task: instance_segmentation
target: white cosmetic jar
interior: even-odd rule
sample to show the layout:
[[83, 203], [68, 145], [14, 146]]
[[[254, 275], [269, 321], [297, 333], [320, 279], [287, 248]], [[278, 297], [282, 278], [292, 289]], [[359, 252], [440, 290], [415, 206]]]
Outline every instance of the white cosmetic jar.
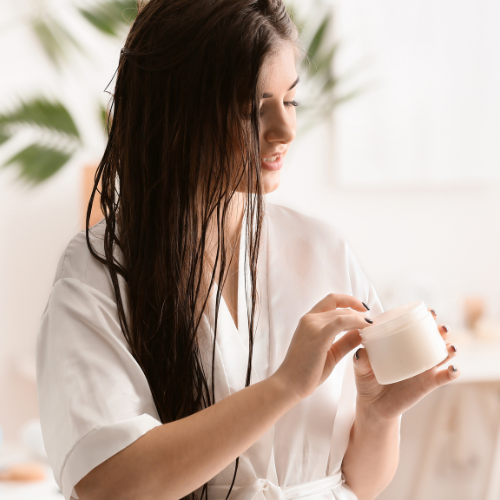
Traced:
[[373, 318], [374, 324], [360, 330], [360, 336], [376, 378], [380, 385], [385, 385], [395, 383], [415, 376], [435, 366], [444, 360], [448, 355], [447, 346], [438, 329], [436, 322], [423, 301], [416, 301], [392, 309]]

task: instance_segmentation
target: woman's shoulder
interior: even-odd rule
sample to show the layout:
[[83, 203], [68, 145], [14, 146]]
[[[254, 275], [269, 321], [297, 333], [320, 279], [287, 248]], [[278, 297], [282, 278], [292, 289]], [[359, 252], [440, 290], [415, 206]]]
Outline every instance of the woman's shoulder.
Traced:
[[266, 206], [267, 213], [273, 225], [286, 232], [291, 236], [295, 235], [302, 238], [306, 237], [311, 238], [311, 241], [315, 241], [329, 247], [347, 246], [346, 242], [341, 234], [333, 224], [312, 216], [307, 215], [303, 213], [288, 207], [268, 202]]
[[327, 222], [284, 206], [268, 203], [266, 207], [272, 229], [273, 249], [279, 256], [281, 260], [289, 263], [288, 270], [292, 269], [303, 274], [304, 283], [313, 283], [316, 289], [320, 283], [326, 283], [328, 288], [353, 295], [378, 308], [378, 300], [371, 284], [360, 265], [350, 246], [333, 223]]
[[[100, 292], [115, 302], [115, 295], [107, 272], [105, 266], [92, 255], [88, 247], [86, 235], [86, 231], [82, 230], [73, 236], [62, 253], [59, 260], [56, 270], [53, 283], [54, 287], [60, 280], [75, 280]], [[93, 249], [100, 256], [104, 257], [104, 242], [105, 218], [89, 229], [89, 239]]]

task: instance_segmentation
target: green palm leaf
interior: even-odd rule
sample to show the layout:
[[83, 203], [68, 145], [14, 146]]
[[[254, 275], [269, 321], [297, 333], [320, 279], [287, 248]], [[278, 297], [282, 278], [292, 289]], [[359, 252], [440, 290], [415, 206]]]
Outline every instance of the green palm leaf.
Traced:
[[327, 14], [316, 31], [309, 45], [308, 50], [308, 55], [310, 59], [314, 59], [324, 41], [326, 32], [329, 27], [331, 20], [331, 15]]
[[323, 94], [329, 93], [331, 91], [337, 86], [338, 82], [338, 78], [334, 77], [335, 76], [331, 76], [327, 78], [326, 78], [322, 85], [321, 86], [320, 92]]
[[67, 163], [75, 152], [64, 151], [34, 143], [16, 154], [5, 163], [4, 167], [10, 165], [17, 164], [20, 170], [20, 178], [32, 184], [38, 184], [44, 181], [53, 175]]
[[0, 133], [9, 135], [8, 128], [14, 125], [28, 125], [35, 126], [55, 132], [64, 134], [74, 139], [79, 139], [80, 135], [72, 118], [67, 109], [60, 102], [51, 102], [44, 98], [35, 98], [29, 101], [24, 101], [20, 103], [18, 107], [9, 113], [0, 114]]
[[[317, 26], [314, 22], [315, 28], [311, 30], [307, 29], [309, 24], [313, 24], [313, 15], [305, 14], [304, 20], [299, 19], [296, 8], [299, 4], [298, 0], [286, 0], [287, 10], [299, 30], [300, 35], [307, 49], [307, 56], [302, 61], [302, 67], [306, 73], [304, 82], [307, 86], [307, 97], [301, 100], [301, 105], [297, 110], [297, 114], [301, 116], [301, 130], [306, 131], [321, 123], [325, 118], [329, 118], [336, 107], [356, 97], [365, 90], [360, 88], [338, 95], [338, 84], [344, 84], [349, 74], [338, 76], [334, 68], [334, 62], [340, 46], [339, 42], [329, 42], [329, 34], [333, 26], [333, 13], [327, 10]], [[318, 4], [321, 2], [313, 2], [314, 5]]]
[[104, 105], [100, 104], [98, 110], [99, 114], [100, 122], [102, 125], [103, 132], [107, 135], [108, 135], [108, 128], [110, 128], [111, 122], [111, 117], [107, 115], [109, 114], [107, 109]]
[[310, 77], [313, 77], [317, 75], [325, 74], [331, 76], [333, 72], [332, 65], [333, 62], [338, 49], [339, 43], [335, 43], [324, 55], [317, 55], [308, 68]]
[[346, 94], [335, 99], [335, 105], [339, 105], [340, 104], [348, 101], [364, 93], [369, 89], [365, 88], [358, 88]]
[[137, 5], [137, 0], [106, 0], [99, 2], [94, 8], [80, 8], [79, 11], [85, 18], [89, 22], [96, 28], [107, 35], [118, 36], [120, 31], [123, 27], [131, 24], [135, 18], [138, 10]]
[[0, 145], [6, 142], [6, 141], [10, 139], [10, 135], [4, 132], [0, 129]]
[[20, 103], [14, 110], [0, 115], [0, 145], [17, 132], [17, 127], [33, 127], [40, 131], [48, 132], [63, 144], [70, 145], [66, 147], [55, 147], [34, 143], [18, 152], [3, 164], [3, 166], [16, 164], [19, 168], [21, 178], [35, 184], [42, 182], [63, 167], [74, 154], [80, 142], [80, 134], [71, 116], [65, 107], [60, 102], [51, 102], [44, 98], [35, 98], [29, 101]]
[[61, 61], [66, 53], [67, 46], [70, 44], [81, 50], [81, 46], [65, 27], [63, 26], [53, 18], [49, 17], [48, 19], [35, 18], [32, 23], [32, 27], [43, 48], [51, 61], [53, 62], [56, 67], [59, 67]]

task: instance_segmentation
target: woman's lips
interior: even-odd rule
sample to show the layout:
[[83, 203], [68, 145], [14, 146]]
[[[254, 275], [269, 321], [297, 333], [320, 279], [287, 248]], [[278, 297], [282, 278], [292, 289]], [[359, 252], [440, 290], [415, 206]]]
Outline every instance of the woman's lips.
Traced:
[[[270, 171], [276, 171], [281, 169], [283, 165], [284, 161], [284, 157], [283, 154], [276, 155], [275, 153], [275, 155], [264, 158], [261, 159], [261, 164], [262, 168], [263, 168]], [[266, 160], [275, 160], [273, 161], [264, 161]]]

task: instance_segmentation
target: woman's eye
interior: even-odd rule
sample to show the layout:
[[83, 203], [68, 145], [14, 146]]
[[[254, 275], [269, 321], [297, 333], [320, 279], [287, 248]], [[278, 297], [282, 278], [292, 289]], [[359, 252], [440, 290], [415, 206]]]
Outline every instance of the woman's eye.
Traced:
[[[294, 107], [299, 106], [300, 103], [294, 100], [290, 101], [284, 101], [283, 103], [285, 107]], [[261, 106], [259, 109], [259, 113], [261, 117], [264, 113], [264, 106]]]

